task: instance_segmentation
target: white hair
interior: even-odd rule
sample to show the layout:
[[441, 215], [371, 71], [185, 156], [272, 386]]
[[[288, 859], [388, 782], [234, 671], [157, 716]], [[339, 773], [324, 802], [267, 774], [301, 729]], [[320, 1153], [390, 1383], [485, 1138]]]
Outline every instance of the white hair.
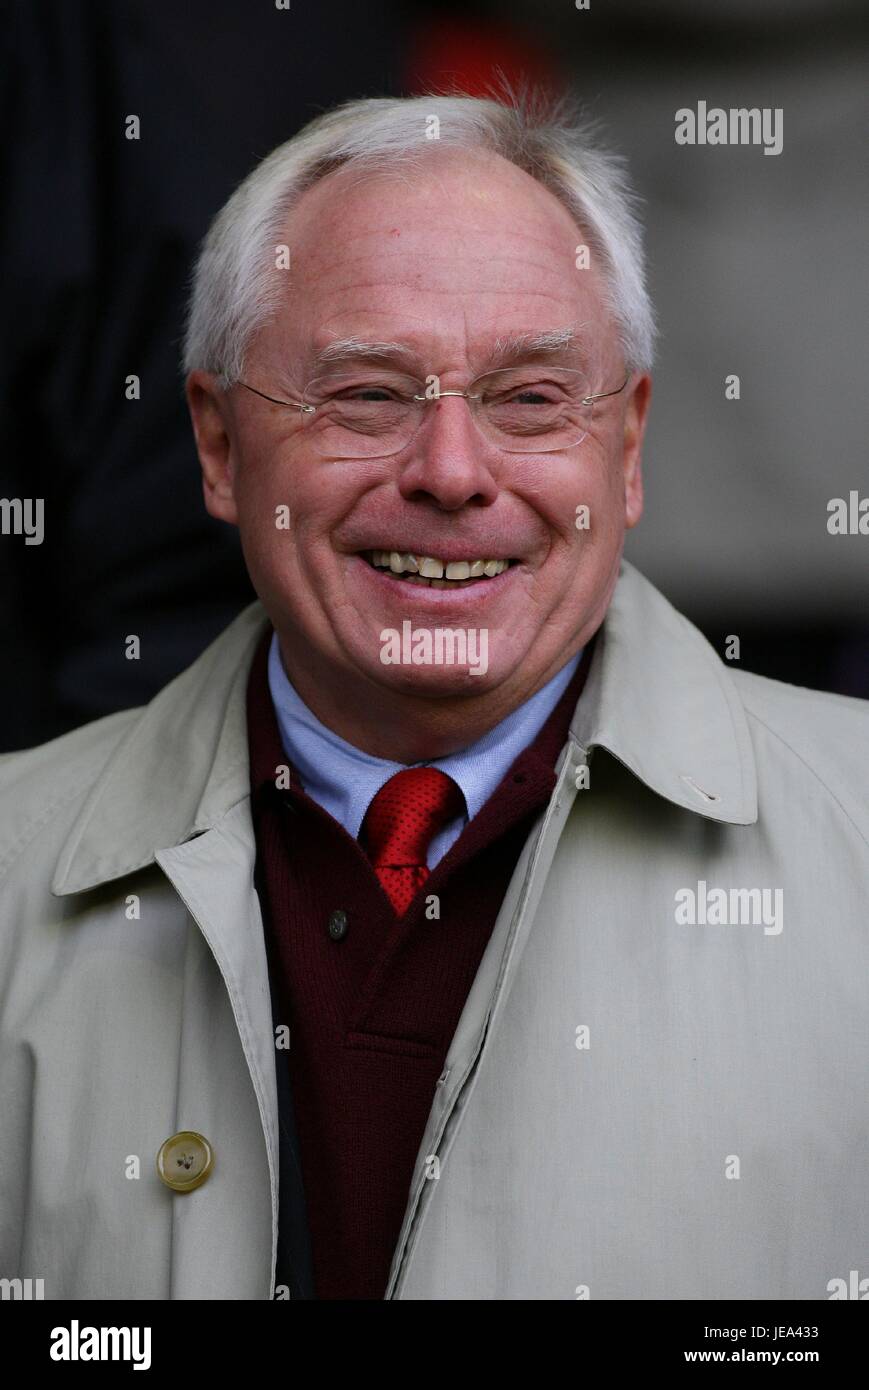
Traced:
[[215, 218], [203, 242], [194, 270], [183, 355], [185, 371], [200, 369], [215, 374], [226, 389], [241, 378], [248, 343], [278, 306], [282, 285], [275, 264], [276, 248], [285, 240], [287, 216], [304, 191], [330, 173], [346, 164], [388, 170], [400, 162], [420, 166], [427, 148], [483, 149], [497, 153], [547, 187], [572, 214], [589, 248], [601, 257], [606, 291], [628, 370], [648, 371], [652, 364], [655, 334], [654, 315], [646, 287], [641, 223], [622, 157], [602, 147], [596, 129], [580, 115], [571, 99], [522, 94], [508, 101], [460, 95], [440, 95], [352, 100], [318, 117], [267, 156], [240, 185]]

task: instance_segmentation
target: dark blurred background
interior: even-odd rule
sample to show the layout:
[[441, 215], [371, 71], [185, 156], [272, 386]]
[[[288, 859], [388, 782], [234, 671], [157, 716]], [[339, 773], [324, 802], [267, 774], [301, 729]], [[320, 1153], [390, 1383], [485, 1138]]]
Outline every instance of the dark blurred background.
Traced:
[[[0, 750], [29, 746], [103, 714], [145, 701], [196, 656], [252, 597], [235, 531], [207, 517], [177, 360], [191, 261], [211, 218], [253, 164], [324, 108], [351, 97], [461, 88], [483, 94], [496, 72], [577, 91], [627, 160], [645, 206], [652, 289], [662, 330], [646, 456], [647, 511], [625, 552], [723, 652], [728, 634], [741, 637], [741, 666], [788, 681], [869, 698], [869, 536], [828, 534], [826, 505], [832, 497], [869, 496], [865, 330], [869, 293], [866, 269], [869, 10], [857, 0], [592, 1], [588, 11], [567, 0], [396, 6], [384, 0], [295, 0], [283, 11], [270, 0], [24, 0], [2, 6], [2, 271], [4, 319], [0, 337], [0, 498], [44, 498], [45, 542], [27, 546], [22, 535], [0, 534]], [[784, 148], [776, 157], [754, 146], [676, 146], [674, 112], [702, 100], [710, 106], [783, 108]], [[140, 635], [143, 659], [125, 660], [124, 640]], [[724, 380], [739, 375], [741, 399], [725, 400]], [[124, 138], [128, 115], [141, 118], [141, 139]], [[126, 399], [128, 376], [140, 378], [141, 399]]]

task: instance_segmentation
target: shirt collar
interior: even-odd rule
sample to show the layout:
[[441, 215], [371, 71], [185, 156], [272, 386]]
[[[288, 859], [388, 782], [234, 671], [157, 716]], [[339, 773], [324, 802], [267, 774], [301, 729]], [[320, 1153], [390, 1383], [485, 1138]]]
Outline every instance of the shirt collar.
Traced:
[[[408, 765], [370, 755], [349, 743], [322, 724], [298, 694], [283, 668], [277, 636], [273, 633], [268, 656], [268, 682], [284, 749], [307, 794], [340, 822], [352, 837], [357, 838], [367, 807], [384, 783]], [[468, 818], [473, 818], [490, 797], [520, 753], [534, 741], [576, 673], [582, 654], [577, 652], [541, 689], [473, 743], [453, 754], [421, 764], [438, 768], [455, 780], [464, 795]]]

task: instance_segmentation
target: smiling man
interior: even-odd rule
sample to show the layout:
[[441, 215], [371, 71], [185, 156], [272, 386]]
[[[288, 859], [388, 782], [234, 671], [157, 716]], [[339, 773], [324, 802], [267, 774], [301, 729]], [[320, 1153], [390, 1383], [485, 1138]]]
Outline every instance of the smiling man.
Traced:
[[[277, 631], [284, 668], [301, 698], [331, 730], [368, 752], [406, 764], [448, 754], [480, 737], [553, 678], [599, 627], [616, 581], [625, 530], [641, 512], [640, 447], [649, 399], [649, 309], [642, 295], [631, 341], [610, 310], [603, 252], [585, 269], [576, 269], [581, 230], [555, 194], [493, 150], [456, 150], [447, 137], [428, 142], [418, 128], [424, 106], [380, 117], [386, 137], [392, 121], [408, 122], [409, 159], [361, 174], [356, 161], [324, 178], [299, 199], [260, 260], [279, 260], [285, 244], [291, 269], [272, 273], [274, 306], [244, 359], [243, 376], [225, 370], [219, 345], [208, 339], [215, 271], [241, 227], [246, 189], [215, 232], [200, 273], [188, 347], [190, 402], [211, 514], [239, 525], [250, 574]], [[487, 630], [489, 661], [485, 679], [431, 664], [383, 669], [381, 632], [416, 624]], [[586, 504], [595, 523], [578, 533], [575, 508]], [[287, 146], [272, 158], [272, 178], [295, 154]], [[282, 504], [289, 509], [289, 531], [274, 526]]]
[[187, 391], [209, 512], [237, 528], [258, 601], [152, 702], [0, 762], [3, 862], [0, 1277], [43, 1277], [46, 1298], [826, 1298], [866, 1256], [869, 1219], [856, 1157], [866, 1133], [868, 816], [854, 753], [866, 744], [866, 706], [734, 672], [621, 554], [642, 509], [641, 448], [649, 406], [653, 330], [635, 209], [622, 169], [569, 111], [451, 96], [354, 102], [316, 120], [253, 171], [214, 221], [196, 266], [185, 352]]

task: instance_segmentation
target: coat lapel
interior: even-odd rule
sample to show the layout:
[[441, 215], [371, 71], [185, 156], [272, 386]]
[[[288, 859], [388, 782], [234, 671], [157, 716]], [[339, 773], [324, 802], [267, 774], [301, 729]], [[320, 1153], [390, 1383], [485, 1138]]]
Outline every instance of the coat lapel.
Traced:
[[[258, 1297], [271, 1297], [277, 1248], [278, 1214], [278, 1119], [275, 1055], [267, 959], [260, 906], [254, 886], [255, 846], [247, 801], [234, 806], [217, 825], [183, 844], [156, 852], [156, 859], [197, 925], [219, 969], [236, 1028], [219, 1029], [216, 999], [209, 1006], [197, 951], [185, 964], [183, 1030], [192, 1029], [197, 1035], [181, 1046], [178, 1083], [179, 1128], [197, 1128], [188, 1118], [200, 1112], [216, 1147], [217, 1159], [238, 1169], [235, 1186], [243, 1201], [244, 1218], [261, 1224], [264, 1247], [270, 1249], [268, 1288], [263, 1280]], [[202, 1277], [228, 1278], [228, 1288], [246, 1287], [246, 1281], [226, 1270], [226, 1250], [246, 1249], [248, 1238], [240, 1232], [241, 1246], [232, 1240], [227, 1229], [239, 1213], [226, 1212], [218, 1222], [205, 1202], [195, 1208], [184, 1199], [179, 1205], [173, 1252], [173, 1298], [202, 1298]], [[248, 1088], [235, 1084], [239, 1038], [256, 1099], [256, 1110], [250, 1105]], [[262, 1148], [259, 1130], [265, 1138], [265, 1166], [259, 1160]], [[219, 1137], [225, 1134], [228, 1140], [223, 1153]], [[234, 1089], [234, 1115], [228, 1103]], [[244, 1120], [236, 1111], [244, 1106]]]
[[[256, 848], [249, 803], [249, 764], [246, 727], [246, 683], [254, 651], [268, 620], [259, 602], [250, 605], [191, 666], [157, 694], [130, 726], [98, 778], [59, 855], [51, 888], [56, 897], [79, 893], [157, 863], [199, 929], [188, 941], [183, 971], [175, 1129], [197, 1129], [215, 1143], [215, 1175], [224, 1193], [239, 1192], [243, 1199], [226, 1205], [218, 1222], [205, 1188], [174, 1201], [171, 1298], [236, 1297], [241, 1287], [257, 1298], [271, 1298], [276, 1255], [278, 1186], [278, 1119], [269, 977], [260, 906], [254, 883]], [[268, 1270], [262, 1262], [262, 1249], [271, 1250]], [[221, 1026], [228, 1013], [235, 1026]]]

